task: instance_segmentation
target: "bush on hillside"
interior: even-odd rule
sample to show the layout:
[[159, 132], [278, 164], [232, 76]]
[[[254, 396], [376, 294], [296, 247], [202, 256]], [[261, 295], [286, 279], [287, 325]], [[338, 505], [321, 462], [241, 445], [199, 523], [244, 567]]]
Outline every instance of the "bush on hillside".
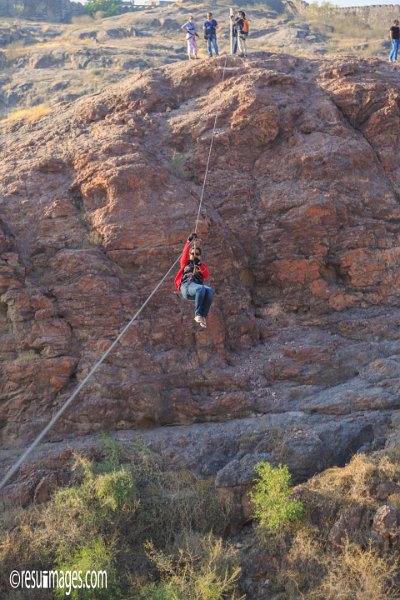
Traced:
[[122, 0], [89, 0], [85, 6], [85, 12], [88, 14], [93, 16], [97, 13], [101, 13], [105, 17], [109, 17], [118, 15], [122, 13]]
[[100, 577], [95, 579], [98, 585], [91, 584], [93, 587], [80, 586], [75, 588], [69, 587], [69, 581], [65, 582], [65, 587], [60, 587], [56, 589], [55, 594], [56, 598], [65, 599], [67, 596], [71, 600], [112, 600], [122, 600], [123, 596], [118, 581], [114, 555], [115, 549], [110, 545], [107, 546], [102, 538], [98, 537], [70, 554], [67, 560], [60, 562], [57, 566], [58, 570], [64, 573], [75, 572], [83, 574], [94, 571], [98, 574], [104, 574]]
[[[5, 585], [12, 569], [19, 565], [26, 569], [86, 570], [85, 565], [91, 563], [96, 570], [106, 570], [108, 574], [108, 595], [101, 596], [99, 589], [93, 597], [88, 589], [82, 599], [103, 598], [116, 600], [125, 596], [132, 580], [136, 590], [153, 580], [157, 588], [158, 577], [144, 546], [147, 540], [151, 540], [157, 552], [169, 552], [183, 536], [194, 534], [204, 537], [212, 530], [215, 534], [223, 531], [228, 517], [227, 510], [218, 501], [212, 481], [200, 481], [191, 473], [166, 471], [157, 456], [142, 444], [136, 444], [128, 457], [121, 446], [105, 438], [106, 454], [104, 461], [94, 463], [80, 455], [76, 455], [72, 471], [72, 485], [56, 490], [49, 501], [43, 504], [9, 510], [0, 517], [0, 588]], [[40, 594], [30, 590], [29, 600], [41, 600]], [[201, 569], [198, 577], [206, 577]], [[210, 586], [214, 585], [212, 572]]]
[[281, 465], [274, 467], [264, 460], [256, 465], [255, 470], [258, 476], [254, 483], [254, 488], [250, 494], [251, 500], [255, 509], [254, 516], [259, 522], [260, 527], [271, 532], [275, 532], [283, 530], [289, 526], [300, 522], [303, 518], [304, 510], [302, 503], [298, 500], [291, 499], [291, 476], [286, 465]]

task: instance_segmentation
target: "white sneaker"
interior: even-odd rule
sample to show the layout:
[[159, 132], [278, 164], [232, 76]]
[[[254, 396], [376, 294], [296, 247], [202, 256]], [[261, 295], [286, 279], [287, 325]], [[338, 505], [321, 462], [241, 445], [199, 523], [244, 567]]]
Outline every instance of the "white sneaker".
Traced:
[[204, 317], [202, 317], [202, 321], [200, 323], [201, 327], [205, 328], [207, 327], [206, 318]]
[[203, 317], [199, 315], [196, 315], [194, 318], [194, 319], [197, 323], [201, 324], [203, 320]]

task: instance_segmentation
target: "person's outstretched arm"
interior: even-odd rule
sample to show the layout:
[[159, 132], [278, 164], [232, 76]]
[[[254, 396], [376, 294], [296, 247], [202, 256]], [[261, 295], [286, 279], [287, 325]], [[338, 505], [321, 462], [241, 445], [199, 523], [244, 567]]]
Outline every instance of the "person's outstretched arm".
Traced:
[[185, 267], [189, 260], [189, 256], [190, 246], [192, 241], [197, 238], [197, 234], [196, 233], [192, 233], [188, 238], [184, 246], [181, 257], [180, 262], [181, 269]]

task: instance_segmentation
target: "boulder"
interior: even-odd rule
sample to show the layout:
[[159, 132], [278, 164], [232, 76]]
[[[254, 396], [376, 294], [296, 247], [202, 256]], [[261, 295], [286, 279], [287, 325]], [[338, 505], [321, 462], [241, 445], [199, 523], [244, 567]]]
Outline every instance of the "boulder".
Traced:
[[29, 61], [29, 66], [34, 69], [46, 69], [54, 67], [62, 61], [63, 57], [62, 53], [56, 53], [50, 52], [52, 53], [40, 54], [33, 54]]
[[84, 31], [79, 34], [79, 39], [97, 39], [97, 36], [98, 32], [94, 30], [90, 30], [92, 31]]

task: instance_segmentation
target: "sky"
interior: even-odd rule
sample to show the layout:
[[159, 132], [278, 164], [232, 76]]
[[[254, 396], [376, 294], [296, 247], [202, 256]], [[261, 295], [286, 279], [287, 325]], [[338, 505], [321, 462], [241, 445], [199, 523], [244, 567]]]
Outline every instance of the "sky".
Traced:
[[[380, 1], [374, 0], [330, 0], [331, 4], [335, 4], [338, 6], [356, 6], [379, 5], [400, 5], [400, 0], [378, 0]], [[74, 0], [85, 4], [86, 0]], [[307, 0], [311, 3], [312, 0]]]
[[382, 0], [378, 1], [358, 0], [336, 0], [331, 3], [341, 6], [358, 6], [379, 5], [399, 5], [400, 1], [392, 0]]

